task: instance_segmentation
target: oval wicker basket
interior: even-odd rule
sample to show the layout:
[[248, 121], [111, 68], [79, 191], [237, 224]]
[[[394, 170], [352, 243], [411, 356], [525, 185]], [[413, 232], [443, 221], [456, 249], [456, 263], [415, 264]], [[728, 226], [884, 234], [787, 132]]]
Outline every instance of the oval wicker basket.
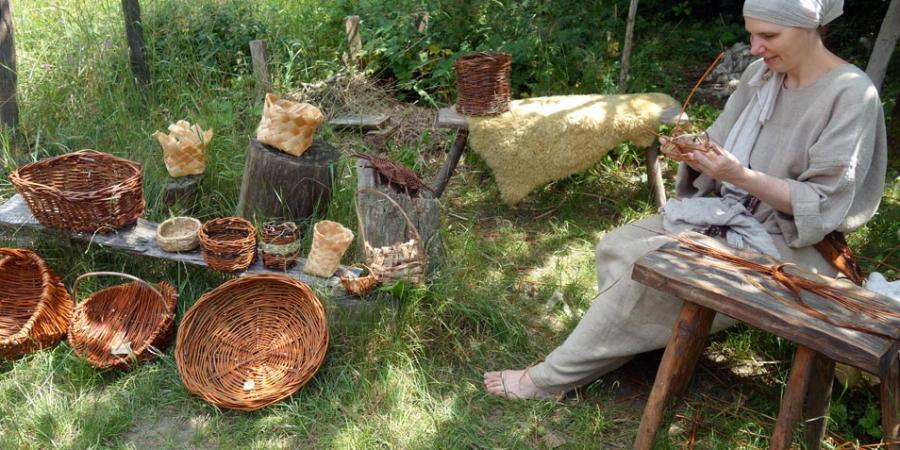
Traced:
[[38, 222], [50, 228], [59, 228], [80, 232], [108, 232], [134, 223], [144, 211], [143, 186], [143, 173], [141, 167], [135, 162], [93, 150], [83, 150], [27, 164], [15, 170], [9, 175], [9, 179], [27, 203]]
[[283, 275], [269, 273], [249, 275], [230, 280], [202, 296], [181, 321], [176, 343], [175, 358], [180, 377], [189, 391], [220, 407], [248, 411], [257, 410], [291, 395], [311, 379], [323, 362], [329, 339], [327, 323], [323, 307], [310, 288], [297, 280]]
[[153, 285], [130, 275], [113, 272], [90, 272], [77, 277], [73, 286], [73, 296], [77, 296], [78, 285], [85, 277], [107, 275], [124, 277], [134, 281], [129, 283], [116, 285], [97, 291], [76, 306], [68, 332], [69, 342], [76, 354], [84, 358], [93, 366], [99, 369], [113, 368], [123, 370], [130, 368], [137, 362], [149, 360], [168, 344], [172, 336], [178, 291], [169, 283], [164, 281]]
[[199, 246], [199, 239], [198, 234], [201, 224], [197, 219], [189, 217], [175, 217], [166, 220], [158, 226], [156, 236], [157, 243], [161, 249], [167, 252], [183, 252], [193, 250]]
[[204, 259], [210, 268], [224, 272], [233, 272], [246, 270], [254, 261], [256, 250], [256, 228], [248, 221], [239, 217], [226, 217], [210, 220], [203, 225], [198, 233]]
[[270, 269], [279, 270], [285, 270], [295, 265], [300, 252], [300, 231], [296, 224], [292, 222], [277, 223], [273, 222], [268, 222], [262, 226], [261, 240], [259, 247], [264, 266]]
[[54, 345], [65, 337], [73, 307], [72, 300], [59, 278], [36, 253], [25, 249], [0, 248], [0, 360], [11, 359]]
[[459, 113], [472, 116], [491, 116], [500, 114], [509, 110], [510, 93], [511, 55], [507, 53], [489, 52], [479, 52], [463, 56], [456, 60], [454, 67], [456, 75], [458, 96], [456, 108]]

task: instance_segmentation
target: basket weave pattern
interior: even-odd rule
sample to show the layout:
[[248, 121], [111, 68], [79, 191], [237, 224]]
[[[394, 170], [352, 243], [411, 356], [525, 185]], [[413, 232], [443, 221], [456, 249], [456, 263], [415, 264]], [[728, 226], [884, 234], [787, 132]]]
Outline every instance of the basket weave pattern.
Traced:
[[506, 53], [488, 52], [479, 52], [460, 57], [454, 64], [457, 82], [458, 98], [456, 108], [459, 113], [472, 116], [493, 116], [508, 111], [510, 98], [511, 54]]
[[339, 267], [341, 259], [353, 238], [353, 232], [337, 222], [322, 220], [313, 226], [313, 242], [303, 272], [320, 277], [331, 277]]
[[201, 228], [198, 234], [204, 259], [209, 267], [224, 272], [233, 272], [246, 270], [252, 263], [255, 257], [256, 249], [256, 228], [248, 221], [239, 217], [226, 217], [211, 220], [205, 223]]
[[23, 249], [0, 248], [0, 359], [12, 359], [55, 344], [65, 337], [73, 307], [71, 298], [57, 275], [53, 273], [43, 260], [33, 252]]
[[36, 219], [44, 226], [82, 232], [107, 232], [134, 223], [144, 210], [143, 188], [143, 172], [138, 164], [128, 160], [92, 150], [83, 150], [25, 165], [12, 172], [9, 177], [30, 208]]
[[169, 252], [179, 252], [190, 251], [199, 246], [199, 241], [198, 232], [201, 226], [200, 222], [196, 219], [189, 217], [175, 217], [166, 220], [158, 226], [157, 231], [156, 238], [158, 246], [163, 250]]
[[230, 280], [202, 296], [186, 314], [181, 322], [176, 344], [175, 357], [180, 377], [189, 391], [220, 407], [248, 411], [256, 410], [290, 396], [310, 380], [322, 364], [329, 341], [327, 322], [322, 305], [308, 286], [287, 276], [269, 273], [250, 275]]
[[[76, 354], [84, 358], [93, 366], [99, 369], [113, 368], [123, 370], [130, 368], [135, 361], [145, 361], [154, 357], [151, 348], [162, 349], [172, 339], [177, 295], [177, 290], [165, 280], [152, 287], [143, 281], [134, 281], [124, 284], [120, 284], [97, 291], [76, 306], [69, 331], [69, 342]], [[77, 290], [77, 283], [86, 276], [102, 274], [122, 275], [113, 273], [98, 272], [82, 275], [76, 282], [73, 292]]]
[[261, 239], [263, 244], [260, 247], [260, 253], [265, 267], [277, 270], [285, 270], [295, 265], [300, 252], [299, 243], [300, 235], [298, 227], [292, 222], [285, 222], [280, 224], [274, 223], [266, 223], [263, 227]]

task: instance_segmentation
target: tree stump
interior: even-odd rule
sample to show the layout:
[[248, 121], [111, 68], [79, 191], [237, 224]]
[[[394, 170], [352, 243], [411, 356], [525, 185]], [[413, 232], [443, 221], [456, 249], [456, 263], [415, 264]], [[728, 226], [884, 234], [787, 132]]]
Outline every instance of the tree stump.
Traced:
[[[429, 267], [433, 267], [444, 259], [444, 246], [441, 234], [441, 216], [440, 201], [434, 198], [426, 191], [420, 191], [419, 196], [412, 198], [405, 193], [400, 193], [383, 183], [373, 168], [369, 166], [367, 161], [358, 158], [356, 163], [357, 177], [357, 190], [371, 188], [386, 193], [401, 206], [416, 227], [423, 239], [429, 258]], [[365, 236], [371, 246], [378, 247], [408, 241], [412, 236], [408, 230], [408, 224], [398, 209], [375, 193], [357, 192], [357, 205], [362, 222], [359, 226], [364, 226]], [[361, 254], [363, 254], [361, 239], [358, 239]]]
[[190, 207], [195, 203], [198, 191], [199, 184], [202, 179], [202, 175], [190, 175], [176, 178], [166, 184], [163, 194], [163, 201], [165, 205], [171, 207], [177, 204], [186, 207]]
[[317, 214], [321, 216], [325, 213], [332, 194], [334, 168], [341, 154], [336, 148], [320, 140], [314, 140], [312, 146], [298, 158], [251, 139], [245, 165], [238, 207], [238, 214], [251, 220], [255, 218], [261, 221], [279, 219], [301, 222]]

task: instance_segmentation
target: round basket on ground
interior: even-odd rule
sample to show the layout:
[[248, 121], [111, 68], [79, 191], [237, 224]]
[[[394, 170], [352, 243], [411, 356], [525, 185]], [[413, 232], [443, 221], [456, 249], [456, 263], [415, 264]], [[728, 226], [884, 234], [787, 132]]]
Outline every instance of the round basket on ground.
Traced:
[[189, 391], [220, 407], [248, 411], [257, 410], [291, 395], [311, 379], [323, 362], [329, 339], [327, 323], [322, 305], [308, 286], [285, 275], [268, 273], [250, 275], [230, 280], [202, 296], [181, 321], [176, 343], [175, 358], [180, 377]]
[[456, 75], [458, 96], [456, 108], [459, 113], [472, 116], [491, 116], [500, 114], [509, 110], [510, 93], [511, 55], [507, 53], [489, 52], [479, 52], [463, 56], [456, 60], [454, 67]]
[[248, 221], [239, 217], [226, 217], [211, 220], [205, 223], [200, 229], [198, 234], [204, 259], [210, 268], [224, 272], [233, 272], [246, 270], [252, 263], [255, 257], [256, 249], [256, 228]]
[[36, 219], [44, 226], [80, 232], [108, 232], [134, 223], [144, 211], [143, 187], [143, 173], [141, 167], [135, 162], [93, 150], [83, 150], [28, 164], [17, 169], [9, 175], [10, 180], [27, 203]]
[[54, 345], [65, 337], [73, 307], [72, 300], [59, 278], [40, 257], [30, 250], [6, 248], [0, 248], [0, 360], [11, 359]]
[[167, 252], [184, 252], [193, 250], [199, 246], [199, 239], [198, 234], [201, 224], [197, 219], [189, 217], [175, 217], [166, 220], [158, 226], [156, 235], [157, 243], [161, 249]]
[[[153, 285], [133, 276], [114, 272], [90, 272], [77, 277], [73, 286], [73, 295], [76, 299], [76, 304], [68, 334], [69, 342], [76, 354], [84, 358], [93, 366], [99, 369], [127, 369], [137, 362], [149, 360], [168, 344], [172, 336], [178, 291], [169, 283], [164, 281]], [[132, 280], [132, 282], [108, 287], [95, 292], [81, 303], [77, 303], [77, 291], [80, 281], [89, 276], [117, 276]]]
[[[370, 268], [364, 264], [355, 264], [350, 267], [340, 276], [340, 280], [346, 291], [351, 295], [362, 297], [368, 295], [378, 284], [378, 280]], [[366, 273], [357, 274], [350, 269], [357, 268], [364, 269]]]
[[295, 223], [291, 222], [278, 223], [274, 222], [267, 222], [263, 227], [259, 247], [264, 266], [270, 269], [279, 270], [285, 270], [295, 265], [300, 252], [300, 234], [299, 229]]

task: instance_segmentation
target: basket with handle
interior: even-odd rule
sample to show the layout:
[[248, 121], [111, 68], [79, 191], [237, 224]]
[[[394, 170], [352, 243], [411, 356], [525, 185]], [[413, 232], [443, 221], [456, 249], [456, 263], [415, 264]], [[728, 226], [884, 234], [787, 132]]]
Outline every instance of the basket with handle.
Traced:
[[261, 256], [265, 267], [276, 270], [285, 270], [292, 267], [296, 264], [300, 251], [300, 234], [299, 229], [295, 223], [291, 222], [278, 223], [274, 222], [268, 222], [263, 225], [259, 246]]
[[65, 338], [73, 308], [72, 300], [59, 278], [36, 253], [26, 249], [0, 248], [0, 360], [11, 359], [54, 345]]
[[[345, 289], [349, 294], [361, 297], [368, 295], [378, 284], [377, 278], [371, 268], [364, 264], [355, 264], [351, 266], [341, 275], [340, 280]], [[360, 268], [365, 270], [369, 273], [363, 274], [355, 274], [351, 269], [354, 268]]]
[[227, 217], [210, 220], [200, 228], [198, 235], [204, 259], [210, 268], [224, 272], [233, 272], [246, 270], [254, 261], [256, 252], [256, 229], [248, 220], [238, 217]]
[[78, 232], [108, 232], [135, 223], [144, 210], [143, 187], [143, 171], [137, 163], [105, 153], [87, 149], [31, 163], [14, 170], [8, 177], [25, 200], [38, 222], [47, 227], [65, 229]]
[[323, 307], [313, 292], [306, 284], [282, 274], [264, 273], [249, 275], [229, 280], [201, 297], [188, 311], [181, 322], [176, 342], [175, 357], [179, 375], [188, 391], [220, 407], [246, 411], [257, 410], [292, 395], [312, 378], [323, 362], [329, 342], [328, 325]]
[[371, 188], [362, 188], [357, 193], [366, 192], [375, 193], [384, 197], [397, 208], [407, 223], [407, 231], [412, 237], [407, 242], [398, 242], [391, 245], [376, 247], [371, 246], [365, 236], [365, 224], [360, 212], [358, 194], [356, 201], [356, 210], [359, 232], [368, 266], [379, 282], [387, 283], [403, 279], [416, 283], [422, 282], [428, 265], [428, 258], [423, 241], [415, 225], [402, 207], [392, 198], [384, 192]]
[[[72, 290], [76, 303], [68, 334], [69, 342], [76, 354], [84, 358], [93, 366], [99, 369], [113, 368], [123, 370], [130, 368], [136, 362], [149, 360], [170, 341], [173, 331], [177, 297], [177, 291], [170, 283], [163, 281], [153, 285], [131, 275], [115, 272], [89, 272], [76, 278]], [[108, 287], [95, 292], [81, 303], [77, 301], [78, 286], [83, 279], [92, 276], [115, 276], [129, 279], [131, 282]]]
[[511, 55], [507, 53], [491, 52], [478, 52], [465, 55], [456, 60], [454, 67], [456, 75], [458, 98], [456, 108], [459, 113], [471, 116], [491, 116], [500, 114], [509, 110], [510, 95]]

